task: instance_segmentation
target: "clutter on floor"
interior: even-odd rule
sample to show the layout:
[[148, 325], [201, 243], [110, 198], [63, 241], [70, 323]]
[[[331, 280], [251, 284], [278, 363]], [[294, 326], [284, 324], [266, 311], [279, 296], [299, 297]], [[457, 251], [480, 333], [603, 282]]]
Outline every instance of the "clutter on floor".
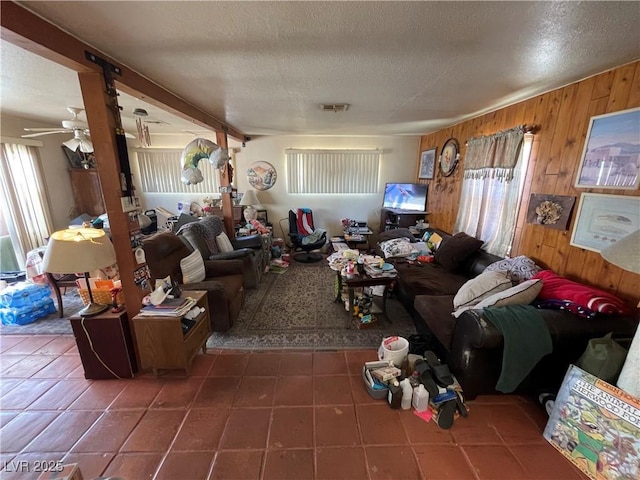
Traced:
[[447, 365], [441, 362], [433, 351], [427, 350], [420, 354], [410, 353], [409, 340], [396, 336], [384, 338], [378, 352], [379, 360], [366, 362], [361, 373], [368, 393], [374, 399], [386, 400], [391, 409], [413, 409], [418, 416], [427, 422], [433, 420], [441, 429], [450, 429], [458, 417], [467, 417], [469, 410], [465, 402], [461, 386], [451, 373]]

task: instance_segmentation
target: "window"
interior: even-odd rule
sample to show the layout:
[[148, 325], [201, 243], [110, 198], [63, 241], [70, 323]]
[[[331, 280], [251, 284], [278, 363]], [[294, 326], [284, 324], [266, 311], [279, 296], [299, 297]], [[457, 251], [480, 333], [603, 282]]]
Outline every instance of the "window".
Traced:
[[27, 253], [36, 248], [46, 245], [46, 240], [52, 231], [52, 224], [45, 185], [40, 165], [37, 147], [19, 144], [2, 143], [0, 151], [0, 201], [8, 207], [2, 212], [8, 216], [2, 220], [6, 225], [10, 235], [17, 259], [19, 264], [23, 264]]
[[181, 181], [182, 165], [181, 155], [183, 150], [154, 149], [154, 150], [135, 150], [140, 176], [140, 181], [143, 193], [201, 193], [205, 194], [218, 193], [219, 181], [219, 172], [206, 160], [201, 160], [198, 165], [205, 180], [195, 185], [186, 185]]
[[378, 193], [378, 180], [381, 150], [305, 150], [287, 149], [286, 154], [288, 193], [325, 194], [373, 194]]
[[525, 176], [527, 170], [533, 135], [525, 134], [522, 127], [514, 129], [491, 136], [472, 139], [467, 143], [467, 153], [459, 209], [454, 231], [458, 232], [462, 231], [484, 241], [484, 250], [502, 257], [509, 255], [515, 231], [515, 225], [522, 194]]

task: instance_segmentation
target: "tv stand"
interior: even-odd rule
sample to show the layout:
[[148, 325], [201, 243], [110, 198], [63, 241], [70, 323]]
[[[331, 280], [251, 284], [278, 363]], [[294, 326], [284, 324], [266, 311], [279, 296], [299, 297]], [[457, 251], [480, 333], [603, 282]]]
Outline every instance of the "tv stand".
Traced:
[[416, 224], [417, 220], [426, 220], [428, 213], [427, 211], [409, 211], [392, 208], [382, 208], [381, 210], [380, 225], [379, 232], [381, 232], [398, 228], [407, 228]]

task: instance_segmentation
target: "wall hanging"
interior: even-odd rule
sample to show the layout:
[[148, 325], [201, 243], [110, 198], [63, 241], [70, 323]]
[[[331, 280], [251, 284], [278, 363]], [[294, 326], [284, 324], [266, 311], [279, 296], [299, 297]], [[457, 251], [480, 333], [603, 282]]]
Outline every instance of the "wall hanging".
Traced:
[[576, 180], [575, 187], [582, 188], [637, 189], [640, 183], [640, 107], [627, 110], [591, 117], [589, 126]]
[[264, 190], [268, 190], [275, 185], [277, 178], [277, 173], [274, 167], [270, 163], [263, 161], [258, 161], [251, 164], [247, 171], [247, 178], [249, 183], [254, 189], [263, 191]]
[[433, 148], [423, 151], [421, 154], [419, 174], [419, 179], [434, 179], [434, 170], [436, 153], [437, 149]]
[[567, 230], [570, 217], [571, 211], [575, 202], [575, 197], [544, 194], [531, 194], [527, 214], [527, 222], [531, 224], [535, 224], [560, 230]]
[[460, 157], [459, 152], [459, 143], [457, 139], [453, 138], [449, 138], [444, 144], [441, 151], [439, 162], [441, 172], [445, 177], [450, 176], [454, 172]]

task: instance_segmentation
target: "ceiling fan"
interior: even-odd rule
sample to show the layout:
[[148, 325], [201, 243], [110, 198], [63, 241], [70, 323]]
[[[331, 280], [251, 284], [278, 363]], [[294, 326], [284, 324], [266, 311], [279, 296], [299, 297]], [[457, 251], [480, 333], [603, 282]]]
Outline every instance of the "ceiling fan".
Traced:
[[[37, 137], [45, 135], [64, 133], [72, 133], [74, 137], [62, 144], [73, 151], [79, 150], [83, 153], [92, 153], [94, 150], [93, 145], [89, 137], [90, 133], [86, 123], [78, 119], [78, 115], [84, 109], [73, 107], [66, 108], [72, 115], [72, 119], [61, 121], [62, 128], [24, 128], [25, 131], [33, 133], [22, 135], [23, 138], [28, 138]], [[135, 138], [127, 133], [127, 138]]]

